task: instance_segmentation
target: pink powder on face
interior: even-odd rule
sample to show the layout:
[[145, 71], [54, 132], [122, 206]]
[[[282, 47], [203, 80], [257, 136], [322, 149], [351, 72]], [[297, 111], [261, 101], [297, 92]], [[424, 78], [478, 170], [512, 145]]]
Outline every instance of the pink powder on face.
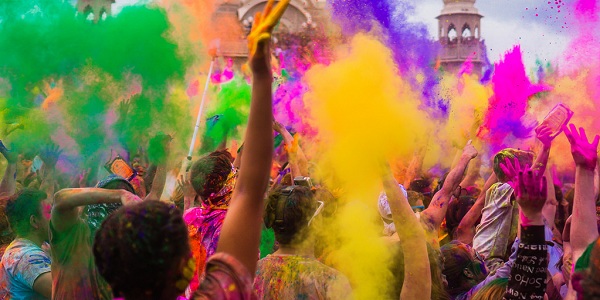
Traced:
[[46, 203], [42, 203], [42, 213], [44, 218], [50, 221], [51, 215], [52, 206], [50, 204]]

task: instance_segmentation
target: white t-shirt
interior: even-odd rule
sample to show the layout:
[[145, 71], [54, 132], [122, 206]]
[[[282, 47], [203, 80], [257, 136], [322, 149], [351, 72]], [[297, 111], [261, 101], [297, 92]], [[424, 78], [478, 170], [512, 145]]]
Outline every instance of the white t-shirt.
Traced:
[[510, 237], [515, 234], [518, 227], [518, 205], [512, 203], [511, 198], [514, 191], [512, 187], [506, 183], [495, 183], [486, 193], [485, 204], [482, 213], [482, 218], [480, 223], [477, 227], [473, 242], [473, 248], [486, 260], [493, 257], [504, 258], [506, 254], [508, 247], [514, 239]]

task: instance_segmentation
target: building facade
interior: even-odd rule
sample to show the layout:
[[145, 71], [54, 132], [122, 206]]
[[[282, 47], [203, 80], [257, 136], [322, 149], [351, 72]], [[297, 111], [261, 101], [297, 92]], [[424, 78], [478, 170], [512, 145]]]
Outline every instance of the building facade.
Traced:
[[437, 17], [438, 21], [438, 39], [441, 46], [439, 57], [440, 64], [443, 69], [449, 72], [458, 72], [466, 61], [470, 60], [473, 66], [473, 73], [481, 75], [483, 68], [487, 63], [485, 40], [482, 39], [481, 20], [483, 17], [475, 6], [476, 0], [443, 0], [444, 4], [441, 14]]
[[[325, 0], [291, 0], [290, 5], [283, 15], [279, 24], [275, 29], [275, 36], [279, 33], [286, 33], [293, 34], [316, 28], [318, 24], [324, 22], [325, 12]], [[243, 28], [245, 36], [250, 31], [254, 17], [257, 12], [262, 12], [268, 0], [222, 0], [212, 19], [226, 18], [235, 17], [240, 23]], [[219, 54], [223, 56], [237, 58], [242, 58], [247, 56], [247, 44], [244, 35], [236, 40], [221, 41], [219, 47]]]
[[96, 23], [101, 19], [106, 16], [111, 15], [111, 7], [115, 0], [78, 0], [76, 6], [77, 11], [87, 17], [91, 15], [92, 20]]
[[[443, 0], [444, 6], [438, 18], [438, 41], [441, 46], [438, 58], [442, 69], [448, 72], [458, 72], [466, 61], [471, 61], [473, 68], [473, 73], [481, 75], [484, 67], [488, 65], [485, 42], [482, 36], [481, 21], [483, 17], [475, 6], [476, 0]], [[212, 22], [216, 27], [223, 23], [219, 20], [237, 20], [242, 28], [242, 33], [216, 40], [219, 56], [230, 57], [236, 61], [243, 61], [247, 56], [247, 47], [246, 36], [250, 31], [255, 13], [263, 10], [268, 0], [218, 0], [216, 12], [212, 16]], [[290, 5], [282, 17], [280, 22], [275, 29], [275, 38], [279, 34], [305, 34], [312, 30], [324, 30], [328, 21], [328, 16], [326, 10], [326, 0], [291, 0]], [[105, 16], [111, 14], [111, 6], [116, 0], [78, 0], [76, 5], [78, 11], [96, 22]], [[93, 14], [93, 18], [88, 15]]]

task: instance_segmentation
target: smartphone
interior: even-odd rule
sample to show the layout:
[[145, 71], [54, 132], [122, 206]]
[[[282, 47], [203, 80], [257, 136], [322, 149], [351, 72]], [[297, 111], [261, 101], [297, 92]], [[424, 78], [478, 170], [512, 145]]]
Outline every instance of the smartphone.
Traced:
[[106, 164], [105, 163], [105, 167], [109, 173], [122, 177], [129, 181], [133, 179], [137, 174], [137, 173], [124, 159], [118, 156], [116, 158]]
[[552, 129], [551, 137], [555, 137], [561, 133], [563, 128], [570, 120], [574, 113], [564, 104], [560, 103], [553, 108], [544, 119], [540, 125], [535, 129], [546, 126]]
[[37, 172], [39, 169], [40, 171], [43, 164], [43, 162], [39, 156], [35, 156], [32, 163], [31, 170], [33, 172]]

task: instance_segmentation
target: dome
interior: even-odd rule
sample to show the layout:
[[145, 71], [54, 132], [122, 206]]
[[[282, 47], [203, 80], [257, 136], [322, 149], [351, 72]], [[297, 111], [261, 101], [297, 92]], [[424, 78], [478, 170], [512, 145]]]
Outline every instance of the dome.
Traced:
[[444, 4], [444, 8], [442, 10], [441, 15], [454, 14], [475, 14], [479, 15], [479, 12], [475, 5], [476, 0], [443, 0]]

